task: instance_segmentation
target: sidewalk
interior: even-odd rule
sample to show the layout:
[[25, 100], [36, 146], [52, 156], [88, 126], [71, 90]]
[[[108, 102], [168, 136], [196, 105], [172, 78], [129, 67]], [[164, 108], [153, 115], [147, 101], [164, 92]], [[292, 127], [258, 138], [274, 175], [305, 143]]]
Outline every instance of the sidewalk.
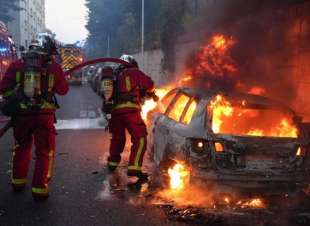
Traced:
[[8, 122], [10, 119], [7, 117], [1, 114], [0, 115], [0, 124]]

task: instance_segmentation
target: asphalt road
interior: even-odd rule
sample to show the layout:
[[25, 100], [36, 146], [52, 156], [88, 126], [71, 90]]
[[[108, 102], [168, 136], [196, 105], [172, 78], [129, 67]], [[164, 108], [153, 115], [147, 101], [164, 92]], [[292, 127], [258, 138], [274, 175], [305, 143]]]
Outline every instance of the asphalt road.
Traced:
[[[139, 194], [121, 190], [117, 196], [110, 193], [108, 180], [110, 176], [105, 173], [104, 165], [109, 143], [109, 134], [102, 129], [72, 129], [58, 130], [56, 161], [55, 166], [54, 177], [50, 185], [50, 197], [45, 203], [35, 203], [32, 199], [29, 184], [26, 191], [20, 194], [13, 193], [10, 184], [11, 162], [11, 149], [13, 145], [13, 140], [11, 131], [6, 134], [4, 138], [0, 140], [0, 226], [9, 226], [18, 225], [22, 226], [67, 225], [160, 225], [181, 225], [179, 224], [167, 221], [164, 212], [160, 209], [148, 204], [139, 202], [137, 198]], [[99, 117], [100, 99], [91, 90], [87, 85], [80, 87], [71, 87], [69, 94], [65, 97], [59, 98], [59, 102], [62, 108], [57, 113], [59, 120], [63, 120], [64, 123], [77, 119], [83, 120], [87, 118], [93, 120]], [[32, 169], [29, 173], [29, 181], [31, 181]]]
[[[61, 226], [116, 225], [125, 226], [174, 225], [178, 226], [185, 225], [240, 226], [250, 225], [301, 226], [310, 225], [310, 202], [309, 197], [301, 196], [302, 202], [281, 200], [272, 208], [259, 210], [237, 209], [233, 206], [228, 208], [220, 205], [215, 208], [196, 208], [192, 206], [179, 209], [168, 202], [162, 202], [153, 192], [143, 188], [144, 192], [128, 189], [126, 173], [126, 157], [128, 152], [129, 142], [126, 146], [127, 150], [124, 153], [124, 160], [120, 168], [118, 177], [113, 177], [106, 172], [105, 165], [109, 144], [110, 135], [101, 128], [102, 120], [100, 116], [100, 98], [85, 84], [81, 87], [71, 86], [69, 94], [65, 97], [59, 98], [59, 102], [62, 107], [57, 113], [59, 121], [57, 125], [58, 131], [56, 157], [54, 177], [50, 185], [50, 197], [45, 203], [35, 203], [32, 198], [29, 185], [23, 193], [15, 194], [10, 187], [11, 162], [11, 151], [13, 144], [12, 131], [8, 132], [0, 141], [0, 226]], [[208, 192], [201, 194], [191, 190], [186, 194], [190, 200], [202, 200], [206, 199]], [[29, 173], [29, 181], [31, 181], [32, 168]], [[146, 166], [150, 166], [149, 162]]]

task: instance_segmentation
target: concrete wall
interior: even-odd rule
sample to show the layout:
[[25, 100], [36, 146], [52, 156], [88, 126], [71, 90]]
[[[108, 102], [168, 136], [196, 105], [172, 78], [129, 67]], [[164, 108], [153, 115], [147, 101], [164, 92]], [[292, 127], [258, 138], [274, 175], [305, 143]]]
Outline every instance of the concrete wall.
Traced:
[[189, 40], [185, 36], [178, 40], [176, 47], [176, 57], [175, 61], [176, 69], [175, 73], [171, 74], [162, 70], [163, 52], [161, 49], [157, 49], [146, 51], [144, 54], [144, 64], [143, 62], [141, 53], [132, 54], [137, 60], [142, 69], [148, 74], [152, 77], [156, 84], [156, 85], [160, 85], [164, 84], [173, 80], [184, 71], [186, 63], [190, 54], [196, 51], [199, 47], [201, 43], [201, 39]]
[[[306, 3], [300, 8], [293, 7], [286, 12], [283, 19], [291, 21], [291, 27], [285, 27], [281, 30], [276, 30], [275, 36], [271, 35], [272, 39], [270, 41], [272, 42], [275, 49], [270, 50], [270, 59], [277, 59], [275, 64], [271, 62], [266, 64], [266, 68], [270, 67], [270, 73], [271, 75], [276, 72], [287, 73], [291, 79], [289, 80], [294, 84], [297, 91], [297, 95], [292, 103], [288, 103], [302, 116], [304, 117], [305, 121], [310, 121], [310, 95], [309, 97], [310, 84], [310, 3]], [[172, 76], [171, 74], [162, 72], [161, 66], [161, 62], [163, 58], [163, 54], [161, 50], [153, 50], [145, 52], [145, 63], [144, 70], [151, 75], [158, 85], [172, 80], [183, 72], [189, 56], [198, 49], [204, 39], [203, 35], [195, 35], [195, 37], [187, 38], [186, 35], [177, 40], [178, 44], [176, 46], [176, 58], [175, 62], [176, 66], [176, 72]], [[285, 36], [285, 42], [278, 46], [278, 35]], [[141, 65], [142, 63], [141, 53], [134, 54]], [[290, 54], [287, 56], [287, 47], [289, 47]], [[303, 13], [302, 17], [296, 15], [301, 12]], [[268, 29], [269, 24], [266, 24], [266, 31]], [[260, 17], [256, 15], [256, 18], [260, 19]], [[255, 43], [253, 43], [253, 48], [255, 48]], [[279, 17], [275, 17], [275, 19], [279, 19]], [[233, 26], [231, 30], [235, 30]], [[274, 79], [270, 81], [278, 81]]]
[[167, 81], [167, 77], [166, 73], [162, 71], [161, 67], [161, 63], [163, 58], [163, 54], [162, 50], [158, 49], [147, 51], [144, 54], [144, 62], [141, 53], [132, 54], [138, 62], [140, 66], [141, 69], [147, 74], [152, 77], [153, 80], [155, 81], [156, 85], [160, 85]]

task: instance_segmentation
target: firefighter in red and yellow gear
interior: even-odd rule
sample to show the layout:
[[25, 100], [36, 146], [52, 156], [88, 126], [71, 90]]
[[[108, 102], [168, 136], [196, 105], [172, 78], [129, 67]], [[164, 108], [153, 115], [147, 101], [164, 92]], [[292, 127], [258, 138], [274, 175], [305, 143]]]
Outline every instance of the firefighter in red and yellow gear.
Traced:
[[55, 120], [55, 111], [58, 105], [54, 94], [65, 95], [68, 91], [68, 85], [66, 81], [64, 73], [60, 65], [53, 60], [53, 55], [57, 54], [56, 46], [53, 40], [45, 36], [43, 40], [39, 40], [32, 43], [27, 53], [19, 60], [11, 64], [0, 84], [0, 92], [7, 100], [14, 96], [17, 103], [15, 107], [15, 112], [11, 115], [13, 124], [13, 130], [15, 141], [15, 145], [13, 155], [13, 165], [11, 182], [15, 191], [19, 191], [24, 189], [27, 182], [27, 175], [31, 158], [33, 142], [34, 142], [36, 158], [33, 178], [32, 183], [32, 193], [34, 198], [40, 200], [48, 198], [48, 183], [52, 176], [53, 165], [55, 152], [55, 139], [56, 131], [54, 126]]
[[112, 135], [110, 150], [110, 155], [108, 159], [108, 168], [112, 171], [114, 171], [121, 161], [121, 154], [124, 148], [126, 140], [125, 129], [130, 133], [132, 143], [128, 167], [127, 175], [137, 177], [142, 180], [147, 180], [148, 175], [142, 172], [142, 165], [147, 143], [147, 132], [146, 125], [141, 116], [141, 106], [144, 98], [154, 96], [154, 83], [151, 78], [138, 69], [138, 65], [132, 56], [127, 55], [123, 55], [121, 59], [131, 64], [131, 67], [126, 67], [117, 75], [116, 92], [116, 102], [113, 108], [109, 128]]

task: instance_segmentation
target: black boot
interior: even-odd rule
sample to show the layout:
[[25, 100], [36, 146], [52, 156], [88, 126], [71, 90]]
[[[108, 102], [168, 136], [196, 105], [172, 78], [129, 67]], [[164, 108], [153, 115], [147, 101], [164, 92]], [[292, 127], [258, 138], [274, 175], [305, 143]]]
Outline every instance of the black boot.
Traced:
[[24, 184], [20, 185], [12, 185], [13, 191], [16, 193], [20, 193], [24, 191], [26, 187], [26, 185]]
[[42, 202], [46, 201], [49, 197], [49, 194], [40, 195], [36, 194], [33, 193], [32, 196], [34, 201], [37, 202]]
[[138, 181], [136, 182], [140, 183], [144, 183], [148, 181], [148, 179], [149, 175], [147, 173], [141, 172], [143, 171], [133, 172], [129, 171], [128, 173], [127, 171], [127, 175], [131, 177], [137, 177], [138, 179]]
[[117, 167], [118, 166], [112, 166], [108, 164], [108, 166], [107, 164], [108, 173], [112, 174], [116, 171]]

